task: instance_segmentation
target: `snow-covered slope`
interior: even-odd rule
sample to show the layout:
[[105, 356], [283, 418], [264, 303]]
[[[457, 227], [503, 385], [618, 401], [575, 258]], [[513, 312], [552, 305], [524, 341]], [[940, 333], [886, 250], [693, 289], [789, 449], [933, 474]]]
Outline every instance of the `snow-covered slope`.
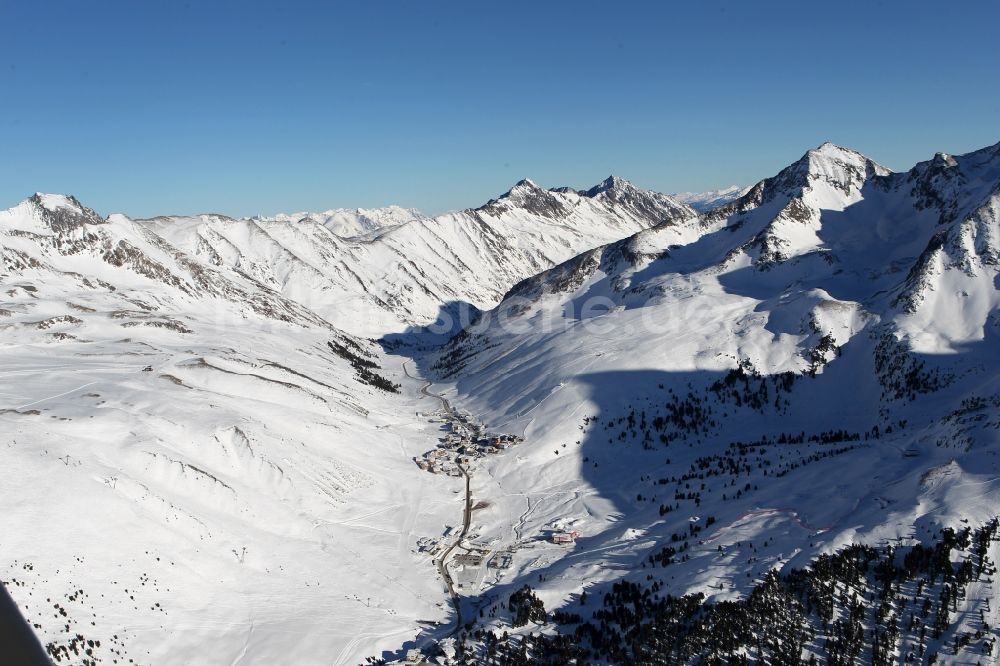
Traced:
[[385, 641], [403, 641], [415, 635], [420, 621], [447, 621], [446, 601], [432, 563], [415, 549], [418, 537], [437, 534], [460, 513], [459, 482], [443, 479], [432, 485], [411, 460], [434, 445], [433, 425], [409, 416], [422, 408], [414, 383], [403, 376], [397, 361], [385, 366], [378, 347], [335, 330], [328, 322], [246, 275], [187, 256], [141, 225], [119, 217], [107, 222], [72, 198], [40, 194], [0, 214], [0, 368], [0, 465], [4, 480], [0, 576], [58, 663], [228, 664], [353, 663]]
[[[458, 303], [478, 308], [491, 308], [514, 283], [586, 250], [666, 221], [683, 226], [695, 218], [693, 210], [665, 195], [640, 190], [625, 181], [613, 177], [584, 193], [564, 188], [550, 192], [525, 179], [502, 196], [477, 209], [442, 215], [432, 219], [408, 215], [398, 209], [364, 214], [346, 224], [335, 215], [294, 216], [295, 220], [282, 218], [237, 220], [218, 216], [186, 218], [165, 217], [137, 222], [189, 253], [217, 266], [227, 265], [305, 305], [343, 329], [369, 338], [435, 322], [443, 308], [453, 310]], [[347, 238], [337, 231], [345, 226], [364, 232]]]
[[427, 219], [424, 215], [415, 209], [395, 206], [373, 209], [333, 209], [318, 213], [304, 212], [289, 214], [279, 214], [268, 217], [259, 216], [250, 219], [255, 221], [288, 223], [308, 221], [322, 225], [334, 234], [343, 238], [354, 238], [369, 235], [387, 229], [414, 221]]
[[[697, 228], [656, 227], [586, 253], [516, 285], [496, 309], [486, 313], [426, 364], [438, 373], [445, 396], [501, 430], [524, 434], [525, 446], [484, 463], [475, 475], [474, 494], [496, 500], [490, 513], [482, 513], [479, 542], [496, 552], [514, 549], [516, 573], [506, 593], [486, 588], [467, 603], [509, 619], [495, 604], [524, 580], [549, 608], [591, 617], [578, 598], [584, 588], [601, 595], [623, 577], [662, 594], [704, 593], [710, 601], [747, 596], [768, 569], [801, 566], [848, 543], [911, 543], [944, 526], [988, 522], [1000, 506], [1000, 379], [1000, 289], [1000, 144], [962, 156], [939, 155], [905, 173], [893, 173], [855, 152], [826, 143], [732, 202], [703, 215]], [[576, 550], [529, 542], [556, 530], [579, 531]], [[642, 569], [669, 544], [684, 548], [663, 573]], [[521, 515], [513, 534], [507, 522]]]

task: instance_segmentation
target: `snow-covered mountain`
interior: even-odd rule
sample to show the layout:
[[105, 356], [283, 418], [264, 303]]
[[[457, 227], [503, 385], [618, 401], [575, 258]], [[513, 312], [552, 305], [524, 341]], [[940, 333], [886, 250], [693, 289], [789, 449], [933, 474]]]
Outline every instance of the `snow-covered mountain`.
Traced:
[[[787, 573], [849, 544], [924, 543], [942, 526], [982, 525], [996, 517], [1000, 474], [1000, 374], [1000, 290], [1000, 144], [962, 156], [938, 155], [905, 173], [893, 173], [855, 152], [826, 143], [731, 203], [703, 215], [697, 228], [656, 227], [586, 253], [516, 285], [501, 302], [427, 362], [449, 399], [502, 430], [521, 434], [534, 446], [490, 460], [478, 475], [474, 495], [501, 498], [482, 516], [480, 542], [499, 552], [511, 547], [521, 554], [519, 576], [548, 610], [590, 618], [580, 594], [603, 595], [625, 577], [647, 593], [702, 594], [709, 603], [748, 597], [771, 567]], [[519, 535], [571, 529], [585, 536], [570, 556], [557, 547], [527, 549], [510, 533], [505, 516], [520, 515]], [[936, 654], [949, 639], [976, 632], [991, 592], [983, 589], [960, 606], [947, 631], [930, 646]], [[507, 631], [511, 616], [495, 605], [498, 592], [488, 587], [467, 602], [505, 619], [483, 625]], [[920, 629], [911, 624], [891, 651], [917, 651]], [[603, 637], [639, 629], [620, 617], [599, 623]], [[663, 572], [643, 570], [667, 545], [674, 549]], [[820, 638], [805, 650], [822, 657], [830, 630], [816, 625]], [[979, 643], [956, 660], [990, 656]]]
[[[966, 155], [940, 155], [897, 174], [856, 152], [826, 143], [734, 199], [698, 214], [675, 197], [644, 191], [615, 176], [588, 190], [544, 189], [527, 180], [481, 207], [431, 218], [400, 208], [235, 219], [221, 216], [104, 219], [72, 197], [39, 194], [0, 214], [0, 457], [7, 490], [0, 500], [0, 578], [58, 663], [357, 664], [370, 654], [394, 659], [417, 647], [437, 662], [556, 663], [790, 663], [811, 657], [835, 663], [995, 662], [1000, 615], [994, 585], [1000, 470], [1000, 314], [1000, 144]], [[475, 318], [440, 348], [413, 330], [464, 304]]]
[[721, 189], [703, 192], [684, 192], [670, 195], [674, 198], [688, 205], [699, 212], [705, 212], [728, 203], [744, 195], [749, 188], [736, 185], [732, 185]]
[[447, 621], [433, 563], [412, 553], [417, 535], [438, 533], [454, 517], [451, 504], [458, 482], [430, 484], [410, 460], [434, 445], [433, 426], [409, 415], [422, 408], [413, 381], [404, 377], [397, 360], [387, 365], [376, 345], [335, 330], [326, 320], [241, 271], [188, 256], [139, 223], [117, 216], [106, 221], [71, 197], [37, 195], [0, 215], [2, 282], [0, 366], [3, 370], [0, 453], [5, 482], [0, 575], [58, 663], [318, 663], [319, 659], [348, 662], [380, 641], [407, 638], [422, 621]]
[[[239, 220], [217, 216], [167, 217], [136, 221], [182, 250], [215, 266], [229, 266], [301, 303], [345, 330], [371, 338], [435, 322], [444, 306], [467, 303], [475, 308], [491, 307], [516, 282], [590, 248], [666, 221], [680, 226], [694, 221], [695, 211], [665, 195], [641, 190], [614, 176], [584, 193], [568, 189], [546, 190], [524, 179], [508, 192], [479, 208], [428, 218], [400, 209], [369, 211], [345, 222], [343, 213]], [[343, 228], [365, 232], [346, 237]]]
[[[679, 223], [694, 221], [690, 208], [613, 179], [592, 194], [550, 193], [525, 181], [485, 207], [432, 220], [401, 209], [240, 220], [214, 215], [134, 221], [120, 214], [103, 218], [70, 196], [39, 194], [0, 214], [0, 322], [5, 383], [0, 414], [7, 485], [0, 575], [57, 661], [192, 663], [210, 646], [221, 661], [352, 663], [374, 648], [415, 636], [424, 623], [448, 623], [448, 600], [435, 577], [435, 564], [416, 545], [457, 522], [460, 481], [429, 476], [412, 462], [436, 444], [436, 425], [418, 414], [433, 407], [395, 357], [385, 357], [378, 346], [335, 328], [331, 319], [381, 334], [380, 322], [411, 322], [402, 316], [434, 317], [439, 304], [427, 289], [491, 306], [513, 282], [582, 248], [677, 216]], [[422, 293], [406, 302], [392, 294]]]

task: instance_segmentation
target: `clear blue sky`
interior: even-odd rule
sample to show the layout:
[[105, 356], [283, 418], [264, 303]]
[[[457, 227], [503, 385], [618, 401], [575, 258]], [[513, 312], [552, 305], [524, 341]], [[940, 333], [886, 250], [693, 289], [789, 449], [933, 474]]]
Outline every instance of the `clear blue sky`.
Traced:
[[825, 139], [855, 148], [897, 170], [940, 151], [960, 153], [1000, 141], [1000, 3], [994, 2], [563, 2], [467, 1], [242, 2], [72, 0], [68, 2], [0, 0], [0, 209], [14, 204], [37, 190], [71, 193], [103, 213], [119, 211], [136, 216], [214, 211], [238, 215], [399, 203], [432, 213], [479, 204], [526, 176], [545, 186], [590, 186], [613, 172], [647, 188], [670, 192], [750, 183], [770, 175]]

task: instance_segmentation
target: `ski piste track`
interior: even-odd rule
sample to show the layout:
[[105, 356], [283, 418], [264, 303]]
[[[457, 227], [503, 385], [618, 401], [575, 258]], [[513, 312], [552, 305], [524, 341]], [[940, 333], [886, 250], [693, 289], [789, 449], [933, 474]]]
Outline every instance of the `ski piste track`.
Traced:
[[[471, 479], [467, 469], [460, 464], [457, 465], [465, 480], [465, 501], [463, 515], [463, 526], [456, 540], [435, 559], [435, 566], [445, 583], [456, 614], [454, 627], [447, 633], [448, 637], [457, 634], [463, 625], [461, 603], [460, 597], [455, 589], [454, 581], [447, 568], [446, 564], [450, 555], [459, 545], [467, 535], [471, 522], [472, 508]], [[441, 403], [443, 411], [449, 416], [455, 415], [449, 402], [443, 397], [428, 390], [433, 383], [424, 379], [425, 383], [419, 390], [425, 396], [437, 399]], [[407, 377], [419, 380], [423, 378], [412, 376], [408, 370], [405, 361], [402, 366]]]

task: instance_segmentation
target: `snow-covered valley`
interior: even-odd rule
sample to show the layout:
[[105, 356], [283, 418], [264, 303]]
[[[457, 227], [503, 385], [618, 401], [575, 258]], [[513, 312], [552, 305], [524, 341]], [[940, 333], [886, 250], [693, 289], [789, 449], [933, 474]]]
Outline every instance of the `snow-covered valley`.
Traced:
[[[825, 144], [753, 188], [714, 193], [726, 201], [703, 211], [613, 177], [588, 190], [546, 190], [527, 180], [481, 207], [431, 218], [402, 208], [236, 219], [217, 216], [105, 219], [70, 197], [40, 194], [1, 214], [0, 460], [8, 480], [1, 510], [0, 577], [58, 663], [359, 664], [368, 656], [469, 662], [537, 663], [556, 653], [578, 663], [657, 663], [706, 659], [715, 647], [667, 642], [663, 607], [643, 618], [593, 616], [629, 595], [696, 595], [706, 609], [796, 587], [772, 580], [857, 546], [904, 549], [945, 542], [956, 569], [965, 559], [974, 565], [944, 628], [923, 636], [903, 602], [860, 611], [863, 634], [899, 620], [890, 646], [871, 637], [854, 659], [976, 664], [996, 660], [995, 519], [1000, 513], [1000, 314], [1000, 145], [962, 156], [940, 155], [898, 174], [853, 151]], [[818, 620], [798, 647], [798, 657], [827, 660], [846, 639]], [[900, 576], [896, 594], [914, 604], [953, 580], [936, 569], [926, 586]], [[784, 663], [787, 653], [735, 641], [727, 662]], [[559, 636], [576, 637], [580, 653], [560, 652]], [[461, 310], [465, 326], [432, 324]], [[519, 623], [525, 600], [545, 607]], [[877, 588], [853, 582], [862, 599]], [[608, 640], [600, 647], [585, 622]], [[551, 644], [522, 637], [541, 632]]]

